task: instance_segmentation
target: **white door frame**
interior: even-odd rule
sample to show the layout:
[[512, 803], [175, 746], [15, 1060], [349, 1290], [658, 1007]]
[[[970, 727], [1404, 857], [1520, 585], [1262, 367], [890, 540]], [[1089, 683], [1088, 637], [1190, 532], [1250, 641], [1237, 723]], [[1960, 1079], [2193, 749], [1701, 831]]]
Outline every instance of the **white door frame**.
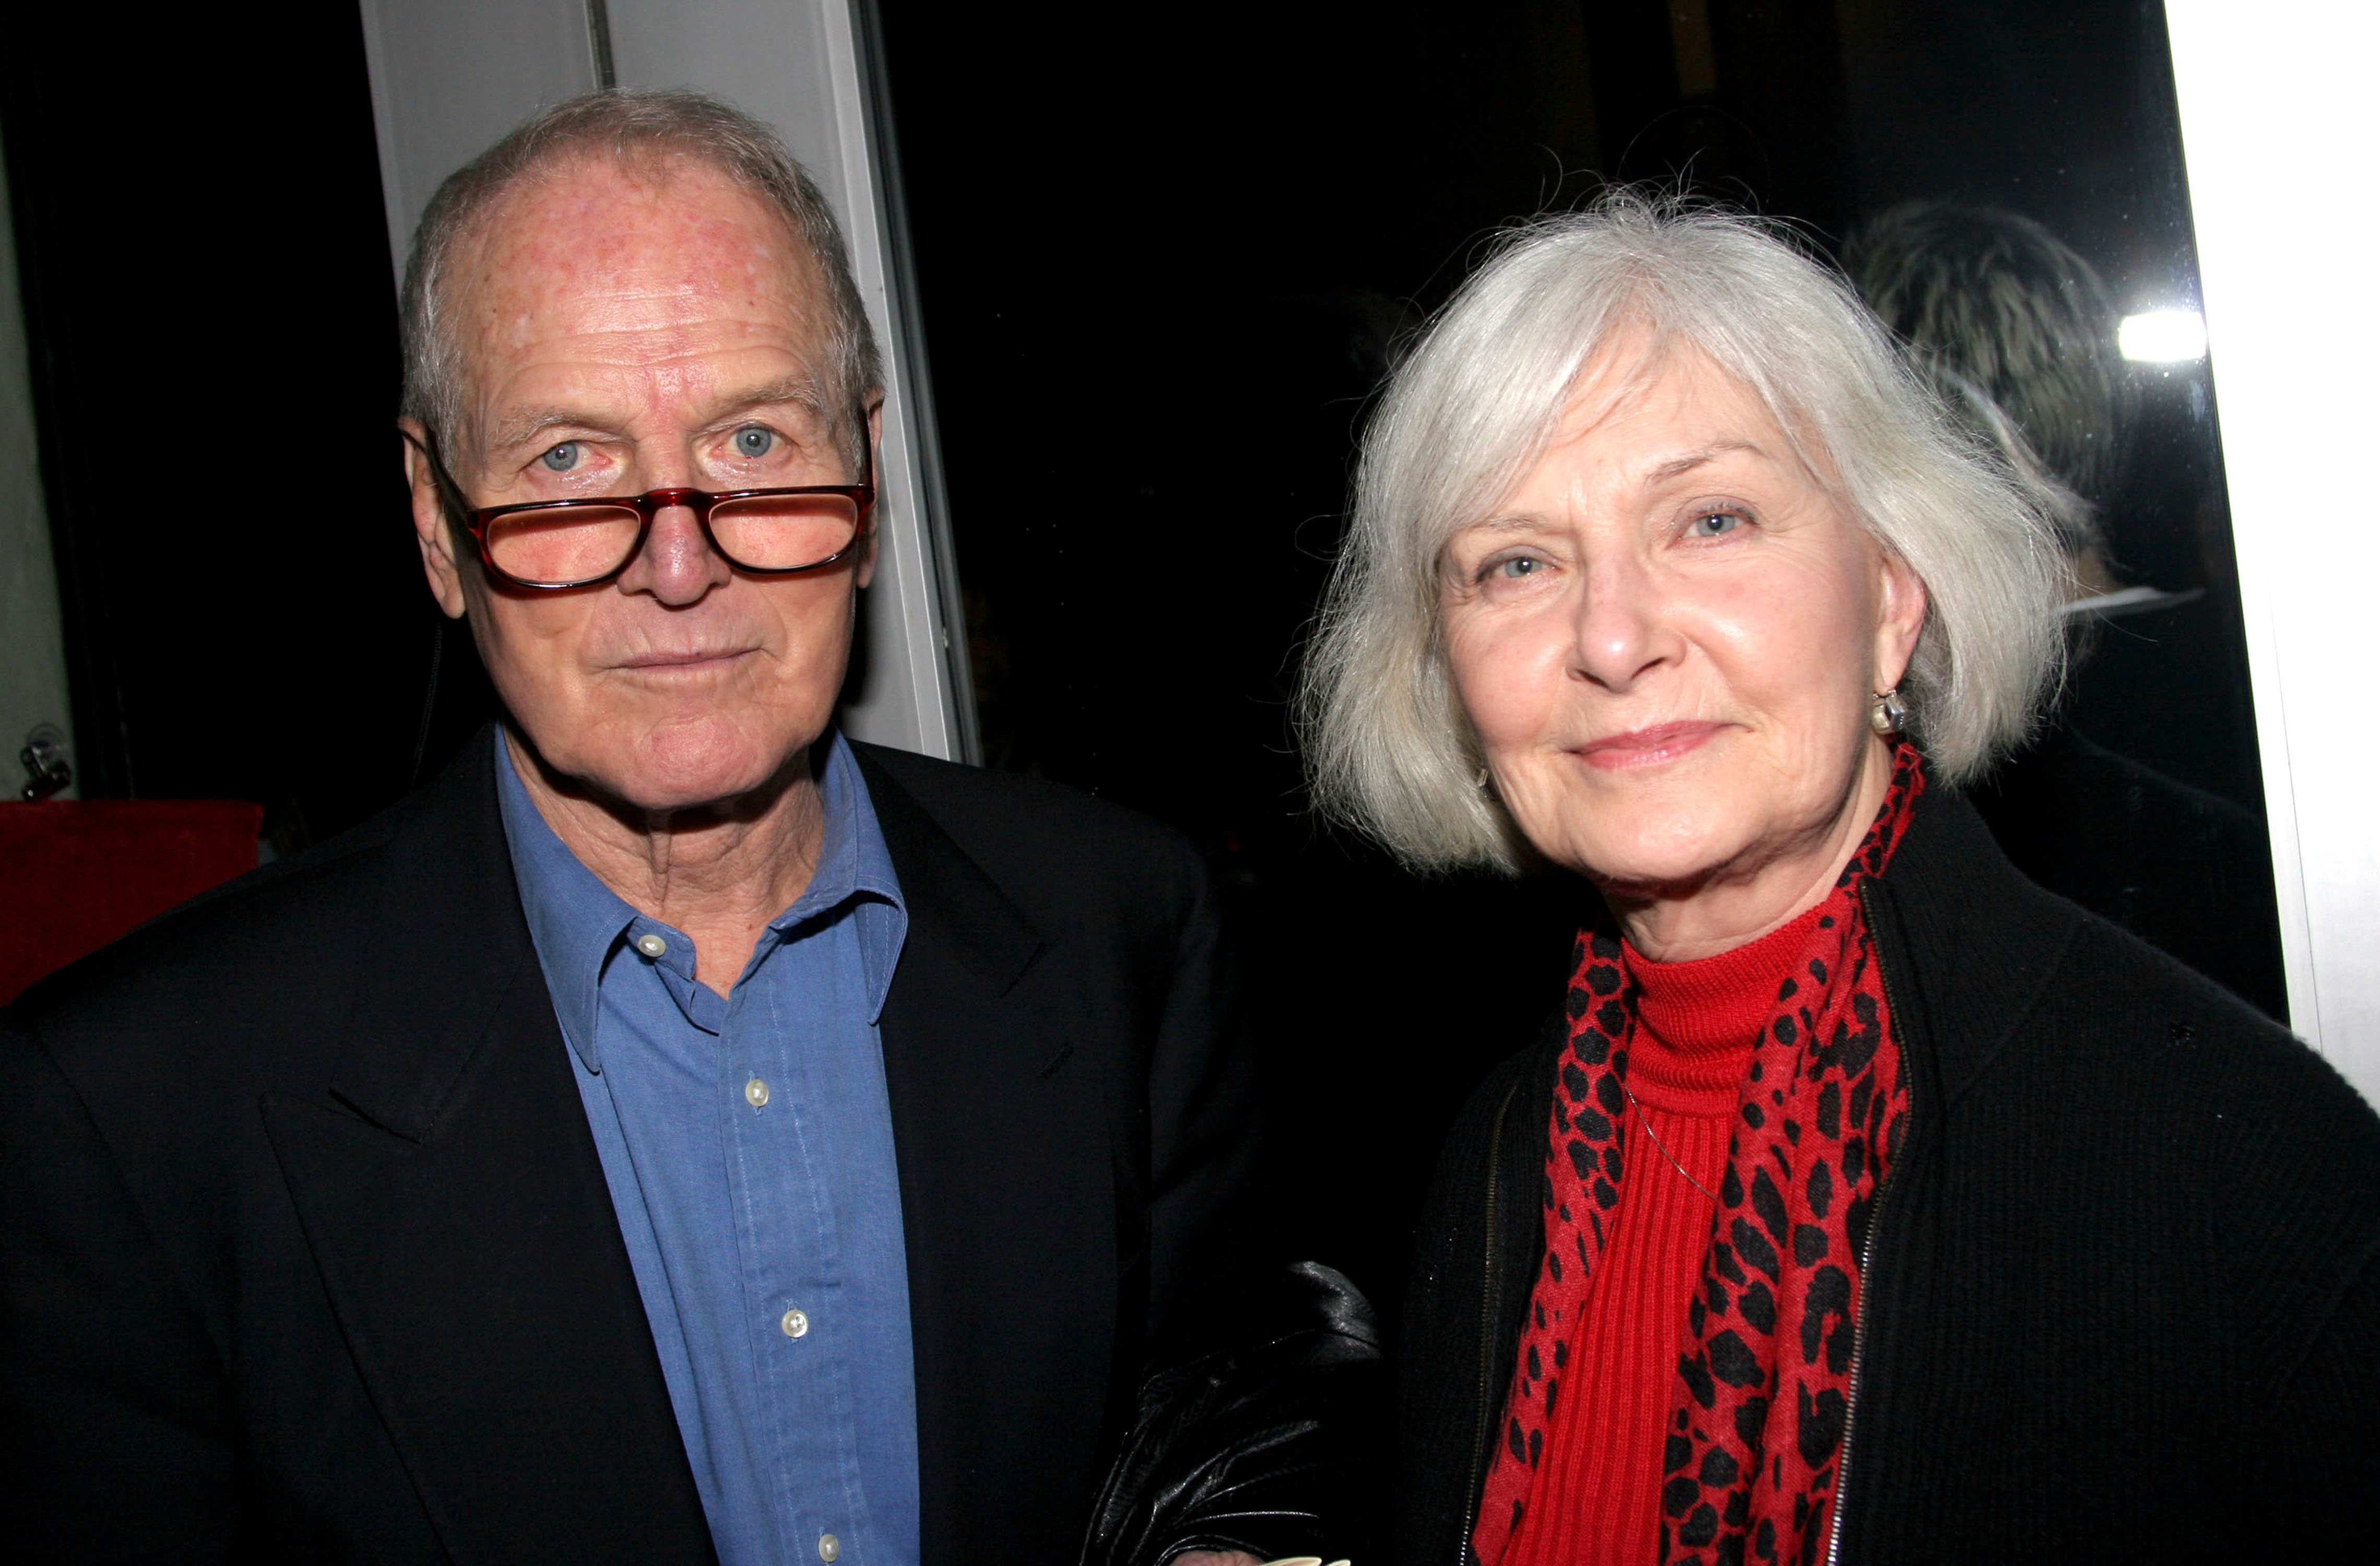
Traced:
[[2368, 785], [2380, 776], [2380, 726], [2375, 726], [2372, 651], [2380, 624], [2380, 526], [2361, 517], [2362, 469], [2380, 449], [2380, 308], [2376, 304], [2372, 168], [2380, 147], [2368, 103], [2369, 63], [2380, 55], [2380, 8], [2338, 0], [2272, 8], [2223, 0], [2169, 0], [2167, 8], [2256, 712], [2292, 1026], [2374, 1101], [2380, 1103], [2380, 814]]

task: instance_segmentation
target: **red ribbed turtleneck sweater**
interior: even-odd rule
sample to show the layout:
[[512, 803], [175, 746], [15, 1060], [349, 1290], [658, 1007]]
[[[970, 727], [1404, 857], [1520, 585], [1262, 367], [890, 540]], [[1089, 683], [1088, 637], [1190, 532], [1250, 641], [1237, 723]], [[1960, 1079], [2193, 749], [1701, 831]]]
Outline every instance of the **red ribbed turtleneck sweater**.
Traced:
[[1817, 908], [1743, 948], [1696, 961], [1657, 964], [1627, 946], [1622, 959], [1638, 995], [1638, 1026], [1625, 1076], [1645, 1120], [1630, 1127], [1629, 1151], [1613, 1226], [1562, 1362], [1572, 1369], [1552, 1416], [1544, 1461], [1536, 1468], [1521, 1524], [1492, 1566], [1637, 1566], [1656, 1560], [1665, 1438], [1689, 1310], [1709, 1243], [1714, 1201], [1673, 1168], [1670, 1158], [1703, 1186], [1716, 1190], [1723, 1175], [1742, 1079], [1786, 971], [1807, 943], [1822, 910]]

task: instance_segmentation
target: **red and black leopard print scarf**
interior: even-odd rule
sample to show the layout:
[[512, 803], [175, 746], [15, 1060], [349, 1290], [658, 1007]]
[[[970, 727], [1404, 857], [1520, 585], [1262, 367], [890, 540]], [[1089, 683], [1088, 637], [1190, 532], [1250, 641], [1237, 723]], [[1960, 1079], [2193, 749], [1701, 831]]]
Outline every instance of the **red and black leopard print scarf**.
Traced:
[[[1825, 1548], [1846, 1420], [1861, 1254], [1874, 1199], [1904, 1127], [1907, 1091], [1857, 884], [1889, 861], [1925, 783], [1917, 751], [1898, 746], [1891, 787], [1869, 833], [1828, 894], [1809, 945], [1785, 980], [1748, 1069], [1699, 1289], [1690, 1306], [1665, 1452], [1659, 1559], [1683, 1566], [1720, 1561], [1812, 1562]], [[1536, 1283], [1506, 1405], [1505, 1432], [1485, 1486], [1476, 1543], [1500, 1553], [1530, 1489], [1572, 1330], [1599, 1256], [1631, 1145], [1621, 1089], [1637, 1015], [1616, 940], [1583, 932], [1567, 999], [1572, 1035], [1555, 1083], [1545, 1199], [1546, 1258]], [[1584, 1364], [1567, 1368], [1573, 1382], [1591, 1373]]]

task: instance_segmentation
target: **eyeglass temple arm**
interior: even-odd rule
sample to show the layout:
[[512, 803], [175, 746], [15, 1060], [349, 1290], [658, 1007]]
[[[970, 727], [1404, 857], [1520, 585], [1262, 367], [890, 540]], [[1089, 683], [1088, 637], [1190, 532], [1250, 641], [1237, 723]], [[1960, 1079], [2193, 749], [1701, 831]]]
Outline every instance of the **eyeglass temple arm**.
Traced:
[[399, 431], [402, 438], [422, 455], [429, 464], [434, 485], [445, 508], [450, 525], [468, 532], [472, 507], [444, 466], [433, 433], [426, 442], [400, 425]]

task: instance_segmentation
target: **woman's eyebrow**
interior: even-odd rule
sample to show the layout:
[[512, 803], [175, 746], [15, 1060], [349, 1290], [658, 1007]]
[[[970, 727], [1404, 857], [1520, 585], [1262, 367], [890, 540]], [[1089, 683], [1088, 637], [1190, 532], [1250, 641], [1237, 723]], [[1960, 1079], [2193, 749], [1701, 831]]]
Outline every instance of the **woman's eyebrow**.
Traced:
[[1654, 467], [1646, 475], [1646, 483], [1661, 483], [1683, 475], [1723, 455], [1740, 452], [1766, 457], [1768, 454], [1755, 443], [1744, 441], [1725, 441], [1697, 451], [1672, 457]]
[[1496, 515], [1464, 526], [1457, 530], [1454, 537], [1481, 532], [1503, 534], [1547, 530], [1556, 526], [1548, 517], [1536, 512], [1514, 512]]

